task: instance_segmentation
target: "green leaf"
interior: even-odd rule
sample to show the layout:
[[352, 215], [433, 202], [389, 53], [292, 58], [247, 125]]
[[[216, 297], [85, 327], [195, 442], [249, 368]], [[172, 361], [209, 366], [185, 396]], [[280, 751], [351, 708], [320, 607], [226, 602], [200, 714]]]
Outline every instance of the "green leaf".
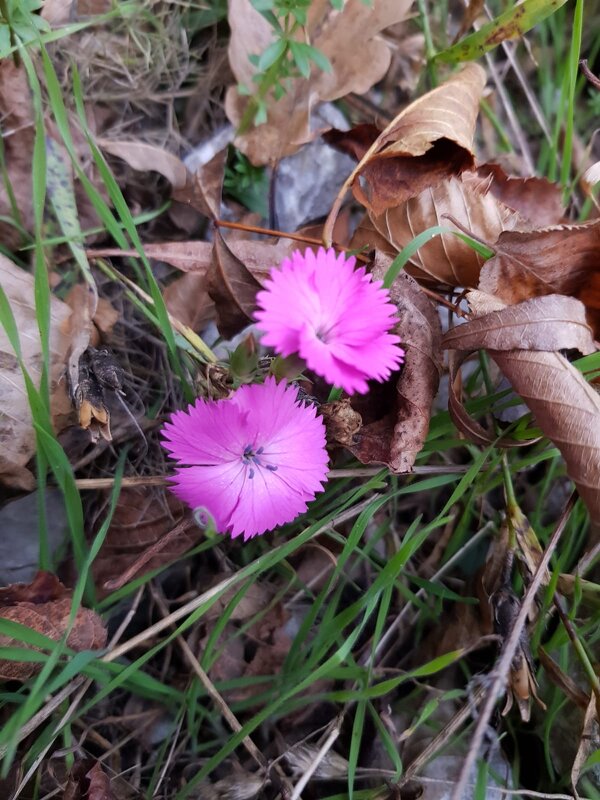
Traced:
[[566, 2], [566, 0], [526, 0], [519, 5], [515, 5], [482, 27], [477, 31], [451, 47], [435, 55], [436, 60], [453, 63], [474, 60], [478, 58], [504, 41], [520, 37], [536, 25], [552, 14]]
[[261, 55], [258, 62], [258, 67], [259, 71], [264, 72], [283, 56], [288, 46], [288, 41], [282, 38], [277, 40], [267, 47], [265, 51]]
[[295, 41], [290, 41], [289, 46], [295, 63], [302, 76], [306, 79], [308, 79], [310, 75], [310, 60], [305, 50], [308, 46], [303, 43]]
[[329, 60], [323, 52], [310, 45], [304, 45], [308, 56], [322, 72], [331, 73], [333, 69]]

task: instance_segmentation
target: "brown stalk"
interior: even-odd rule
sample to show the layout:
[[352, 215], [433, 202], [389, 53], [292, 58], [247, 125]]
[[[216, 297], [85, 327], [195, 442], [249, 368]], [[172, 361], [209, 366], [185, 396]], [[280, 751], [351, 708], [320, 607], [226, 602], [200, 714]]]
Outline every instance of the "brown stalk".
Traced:
[[464, 800], [465, 789], [482, 747], [486, 733], [495, 705], [505, 689], [508, 675], [515, 654], [520, 643], [520, 638], [538, 590], [544, 581], [546, 571], [552, 555], [565, 528], [576, 500], [577, 494], [573, 492], [556, 526], [545, 551], [523, 598], [519, 612], [514, 621], [513, 627], [505, 642], [502, 654], [495, 668], [495, 677], [489, 690], [483, 707], [479, 714], [472, 741], [467, 754], [458, 780], [451, 796], [451, 800]]

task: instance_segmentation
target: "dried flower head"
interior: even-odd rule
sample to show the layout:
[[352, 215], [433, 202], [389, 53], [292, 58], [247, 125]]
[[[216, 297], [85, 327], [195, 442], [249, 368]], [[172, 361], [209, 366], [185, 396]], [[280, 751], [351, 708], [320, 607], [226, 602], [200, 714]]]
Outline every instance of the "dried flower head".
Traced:
[[175, 412], [163, 428], [164, 446], [179, 464], [174, 476], [173, 492], [191, 507], [205, 509], [213, 518], [218, 531], [247, 539], [290, 521], [305, 510], [326, 479], [329, 461], [325, 445], [325, 427], [314, 406], [302, 405], [298, 400], [297, 391], [270, 377], [262, 384], [242, 386], [232, 397], [217, 401], [198, 400], [185, 411]]
[[277, 268], [273, 269], [264, 289], [257, 294], [258, 310], [255, 315], [258, 329], [264, 332], [263, 342], [285, 357], [297, 352], [309, 367], [331, 384], [342, 388], [349, 393], [367, 393], [367, 379], [385, 380], [403, 360], [404, 351], [398, 346], [400, 338], [390, 332], [393, 327], [396, 310], [381, 282], [373, 280], [364, 268], [355, 269], [355, 258], [320, 248], [316, 254], [308, 249], [303, 255], [297, 250]]

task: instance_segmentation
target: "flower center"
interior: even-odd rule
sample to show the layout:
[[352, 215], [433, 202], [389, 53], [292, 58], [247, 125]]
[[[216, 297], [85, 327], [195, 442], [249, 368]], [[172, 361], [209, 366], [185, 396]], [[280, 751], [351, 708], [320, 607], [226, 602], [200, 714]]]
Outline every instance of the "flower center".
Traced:
[[245, 465], [249, 467], [248, 476], [252, 480], [255, 473], [255, 468], [265, 468], [272, 472], [277, 471], [277, 466], [272, 464], [266, 464], [261, 457], [264, 452], [264, 447], [260, 447], [256, 449], [251, 445], [246, 445], [242, 455], [242, 459]]

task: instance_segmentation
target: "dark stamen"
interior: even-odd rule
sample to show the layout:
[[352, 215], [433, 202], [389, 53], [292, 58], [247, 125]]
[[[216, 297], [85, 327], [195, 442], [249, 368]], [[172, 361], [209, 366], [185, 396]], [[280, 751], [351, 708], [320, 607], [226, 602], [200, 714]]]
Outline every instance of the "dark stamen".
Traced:
[[273, 472], [275, 472], [278, 468], [276, 465], [268, 464], [267, 463], [266, 468], [269, 470]]
[[253, 479], [255, 472], [253, 468], [250, 468], [249, 473], [249, 475], [248, 475], [250, 479]]

